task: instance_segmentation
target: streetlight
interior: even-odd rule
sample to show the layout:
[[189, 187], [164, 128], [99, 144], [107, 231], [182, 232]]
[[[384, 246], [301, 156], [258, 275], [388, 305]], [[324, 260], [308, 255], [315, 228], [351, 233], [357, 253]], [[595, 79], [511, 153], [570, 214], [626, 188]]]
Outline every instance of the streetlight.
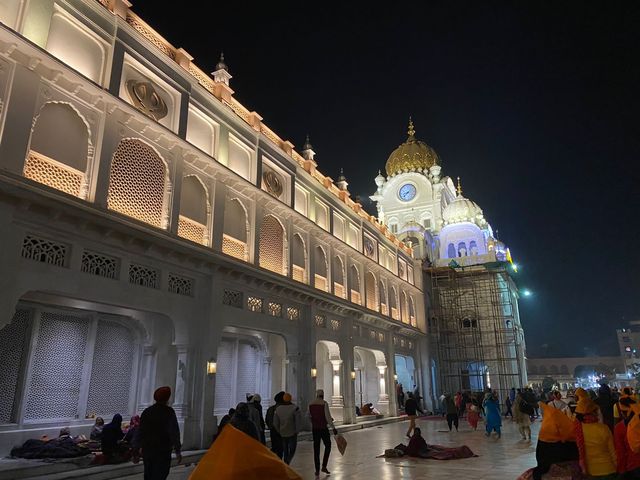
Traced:
[[529, 297], [533, 295], [533, 292], [528, 289], [524, 289], [522, 292], [522, 293], [525, 297]]

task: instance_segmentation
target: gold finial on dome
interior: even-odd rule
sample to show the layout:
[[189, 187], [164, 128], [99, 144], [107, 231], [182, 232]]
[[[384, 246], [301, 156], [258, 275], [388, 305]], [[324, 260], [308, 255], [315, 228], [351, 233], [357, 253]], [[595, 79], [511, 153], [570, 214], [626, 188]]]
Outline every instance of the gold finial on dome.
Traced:
[[460, 177], [458, 175], [457, 180], [457, 194], [458, 196], [462, 196], [462, 190]]
[[426, 173], [431, 167], [440, 163], [437, 153], [428, 145], [415, 137], [415, 128], [411, 117], [410, 116], [408, 130], [408, 139], [392, 152], [387, 161], [385, 168], [387, 176], [391, 176], [402, 173], [409, 172], [421, 172]]

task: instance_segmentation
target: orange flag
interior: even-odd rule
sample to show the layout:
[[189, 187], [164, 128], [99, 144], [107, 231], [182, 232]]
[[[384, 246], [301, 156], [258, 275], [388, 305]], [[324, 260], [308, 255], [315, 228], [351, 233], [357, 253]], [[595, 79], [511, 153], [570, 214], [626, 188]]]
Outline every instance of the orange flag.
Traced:
[[253, 438], [236, 429], [232, 425], [227, 424], [191, 474], [188, 480], [264, 480], [268, 479], [301, 480], [303, 478], [282, 461], [265, 446]]

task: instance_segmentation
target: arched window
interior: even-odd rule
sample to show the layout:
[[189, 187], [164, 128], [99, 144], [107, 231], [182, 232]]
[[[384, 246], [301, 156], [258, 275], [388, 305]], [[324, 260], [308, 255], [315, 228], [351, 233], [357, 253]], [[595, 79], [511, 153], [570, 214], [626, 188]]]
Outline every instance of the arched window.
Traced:
[[449, 243], [448, 245], [447, 256], [449, 258], [454, 258], [457, 256], [455, 247], [453, 243]]
[[373, 310], [378, 311], [378, 302], [376, 284], [376, 279], [372, 272], [367, 272], [365, 276], [365, 285], [366, 305], [369, 309]]
[[458, 256], [461, 257], [467, 256], [467, 248], [465, 243], [464, 242], [460, 242], [458, 245]]
[[246, 179], [250, 181], [251, 169], [251, 156], [248, 150], [238, 142], [237, 142], [230, 138], [228, 149], [228, 165], [229, 169]]
[[181, 194], [179, 222], [178, 229], [178, 235], [197, 243], [207, 245], [208, 243], [208, 210], [207, 193], [203, 184], [195, 175], [190, 175], [183, 178]]
[[361, 305], [360, 283], [360, 279], [359, 272], [356, 266], [352, 265], [350, 268], [350, 273], [349, 278], [351, 301], [354, 303]]
[[222, 252], [238, 259], [245, 261], [249, 261], [249, 251], [247, 243], [248, 231], [247, 213], [242, 203], [236, 198], [227, 201], [225, 205], [224, 218], [222, 248]]
[[408, 323], [410, 322], [409, 315], [409, 304], [407, 295], [405, 291], [401, 291], [401, 300], [402, 302], [401, 307], [401, 311], [402, 319], [403, 323]]
[[400, 320], [400, 311], [398, 307], [398, 299], [396, 287], [392, 286], [390, 290], [389, 304], [390, 306], [391, 317], [396, 320]]
[[286, 242], [284, 228], [278, 219], [271, 215], [266, 215], [263, 220], [260, 230], [259, 239], [259, 266], [279, 274], [287, 275], [287, 267], [285, 262]]
[[379, 287], [378, 289], [379, 293], [380, 305], [380, 309], [381, 313], [385, 315], [389, 315], [388, 303], [386, 289], [384, 283], [382, 279], [380, 279], [379, 283]]
[[409, 305], [408, 303], [409, 309], [409, 323], [416, 328], [417, 324], [415, 308], [415, 305], [413, 297], [409, 296]]
[[478, 249], [476, 241], [471, 240], [469, 244], [469, 254], [472, 255], [478, 255]]
[[314, 267], [315, 271], [314, 278], [314, 287], [324, 291], [328, 291], [329, 284], [328, 279], [328, 268], [325, 253], [321, 246], [316, 246], [314, 253]]
[[306, 283], [306, 250], [304, 242], [302, 238], [299, 234], [294, 234], [292, 242], [292, 275], [294, 280], [301, 282]]
[[337, 255], [333, 257], [332, 273], [334, 288], [334, 294], [341, 298], [346, 298], [345, 277], [344, 264], [341, 258]]
[[29, 153], [25, 162], [23, 173], [25, 177], [71, 195], [82, 198], [86, 198], [87, 185], [86, 177], [89, 137], [87, 126], [79, 115], [70, 105], [62, 103], [47, 103], [42, 108], [34, 126], [32, 134]]
[[119, 144], [114, 154], [111, 165], [109, 186], [107, 202], [108, 208], [154, 226], [162, 228], [166, 228], [168, 204], [167, 191], [167, 168], [160, 156], [148, 145], [139, 139], [124, 139]]

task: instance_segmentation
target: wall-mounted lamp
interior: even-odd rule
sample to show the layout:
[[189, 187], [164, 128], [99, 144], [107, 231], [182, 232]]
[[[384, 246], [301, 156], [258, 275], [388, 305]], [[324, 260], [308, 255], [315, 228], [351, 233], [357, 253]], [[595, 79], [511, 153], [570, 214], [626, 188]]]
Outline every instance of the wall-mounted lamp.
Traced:
[[398, 380], [398, 375], [396, 374], [394, 374], [394, 380]]
[[213, 375], [217, 373], [217, 365], [216, 361], [212, 358], [210, 358], [207, 362], [206, 366], [206, 370], [208, 375]]
[[351, 379], [354, 380], [356, 379], [356, 373], [355, 371], [351, 371]]
[[314, 366], [314, 368], [311, 368], [311, 376], [312, 378], [316, 378], [317, 376], [317, 370]]

